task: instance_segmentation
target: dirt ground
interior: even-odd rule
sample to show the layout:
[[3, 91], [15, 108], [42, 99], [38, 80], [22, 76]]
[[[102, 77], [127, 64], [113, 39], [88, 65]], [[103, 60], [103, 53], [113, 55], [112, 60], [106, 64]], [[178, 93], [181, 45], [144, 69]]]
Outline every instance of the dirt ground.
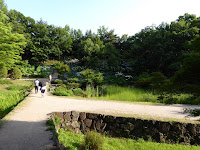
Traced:
[[1, 121], [7, 121], [0, 126], [0, 150], [49, 150], [53, 148], [53, 142], [54, 141], [50, 140], [52, 133], [46, 130], [46, 122], [51, 112], [57, 112], [70, 111], [74, 110], [77, 111], [98, 113], [105, 114], [111, 114], [121, 116], [130, 116], [168, 120], [183, 120], [181, 121], [199, 120], [199, 117], [193, 118], [188, 116], [188, 114], [183, 114], [183, 108], [200, 108], [200, 106], [182, 105], [156, 105], [136, 104], [124, 102], [111, 101], [99, 100], [75, 99], [76, 98], [59, 97], [53, 96], [48, 93], [42, 98], [40, 93], [36, 94], [35, 95], [33, 90], [32, 93], [22, 102], [10, 113]]

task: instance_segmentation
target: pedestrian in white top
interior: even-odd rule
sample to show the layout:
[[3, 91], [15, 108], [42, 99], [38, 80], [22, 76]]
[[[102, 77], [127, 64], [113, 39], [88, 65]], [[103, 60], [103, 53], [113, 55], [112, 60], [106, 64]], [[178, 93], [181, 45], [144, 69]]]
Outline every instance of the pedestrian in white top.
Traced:
[[39, 80], [37, 78], [34, 82], [35, 86], [35, 94], [39, 93], [38, 92], [39, 84]]
[[50, 73], [49, 78], [49, 85], [51, 85], [52, 75]]

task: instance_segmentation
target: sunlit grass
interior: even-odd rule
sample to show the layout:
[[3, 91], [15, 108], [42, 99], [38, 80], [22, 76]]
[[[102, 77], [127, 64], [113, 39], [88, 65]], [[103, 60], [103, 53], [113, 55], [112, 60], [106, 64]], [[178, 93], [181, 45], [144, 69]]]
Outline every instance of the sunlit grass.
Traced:
[[103, 96], [97, 97], [96, 98], [100, 99], [115, 100], [119, 101], [138, 102], [142, 102], [161, 103], [167, 103], [171, 102], [170, 104], [193, 104], [191, 100], [190, 99], [192, 96], [192, 94], [183, 94], [185, 93], [179, 94], [172, 94], [173, 100], [173, 101], [170, 100], [170, 98], [165, 98], [162, 100], [158, 100], [159, 94], [155, 94], [155, 92], [151, 92], [153, 91], [137, 88], [132, 88], [126, 87], [114, 86], [108, 85], [110, 86], [104, 86], [103, 89]]
[[13, 109], [20, 101], [24, 99], [26, 95], [25, 92], [33, 88], [33, 83], [29, 81], [11, 80], [12, 84], [0, 84], [0, 120], [3, 117]]
[[115, 100], [122, 101], [139, 102], [152, 102], [157, 103], [157, 95], [154, 95], [152, 92], [137, 88], [122, 87], [118, 86], [106, 86], [105, 91], [106, 94], [104, 96], [98, 97], [101, 99]]
[[[192, 146], [188, 145], [174, 144], [158, 143], [150, 141], [145, 141], [142, 139], [137, 140], [122, 138], [112, 138], [105, 136], [104, 137], [105, 142], [104, 140], [103, 150], [199, 150], [200, 148], [200, 146]], [[61, 143], [67, 148], [65, 149], [77, 150], [82, 146], [84, 145], [84, 136], [86, 136], [81, 133], [82, 134], [76, 134], [72, 132], [68, 131], [64, 131], [63, 129], [60, 129], [60, 131], [58, 135], [59, 141]]]

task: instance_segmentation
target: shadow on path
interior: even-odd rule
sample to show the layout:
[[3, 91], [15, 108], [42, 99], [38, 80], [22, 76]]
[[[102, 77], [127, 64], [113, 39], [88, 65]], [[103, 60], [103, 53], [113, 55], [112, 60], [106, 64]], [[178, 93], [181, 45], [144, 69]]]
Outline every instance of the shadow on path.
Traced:
[[[2, 124], [1, 123], [0, 130], [0, 150], [49, 150], [53, 148], [53, 144], [54, 144], [52, 140], [50, 140], [52, 133], [48, 131], [46, 131], [47, 127], [46, 126], [46, 121], [44, 120], [45, 121], [35, 122], [13, 121], [9, 121]], [[28, 129], [29, 130], [24, 130], [24, 129]]]

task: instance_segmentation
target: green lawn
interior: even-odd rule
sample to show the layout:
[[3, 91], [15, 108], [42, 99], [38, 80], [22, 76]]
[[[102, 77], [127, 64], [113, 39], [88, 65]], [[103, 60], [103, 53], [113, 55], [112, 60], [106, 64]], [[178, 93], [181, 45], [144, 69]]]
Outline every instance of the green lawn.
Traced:
[[[145, 141], [141, 139], [140, 139], [136, 141], [136, 140], [121, 138], [110, 138], [105, 136], [104, 139], [103, 150], [199, 150], [200, 148], [200, 146], [189, 146], [177, 144], [173, 144], [157, 143], [149, 141]], [[60, 132], [58, 136], [60, 143], [63, 143], [61, 144], [65, 145], [66, 149], [74, 150], [78, 150], [80, 147], [84, 145], [84, 136], [86, 135], [80, 134], [76, 134], [72, 132], [68, 131], [64, 131], [63, 129], [59, 129]]]
[[26, 95], [25, 92], [25, 91], [30, 90], [33, 88], [33, 83], [29, 81], [17, 80], [7, 80], [10, 82], [8, 82], [4, 80], [0, 79], [0, 119], [2, 118], [14, 108], [20, 101], [24, 99]]

